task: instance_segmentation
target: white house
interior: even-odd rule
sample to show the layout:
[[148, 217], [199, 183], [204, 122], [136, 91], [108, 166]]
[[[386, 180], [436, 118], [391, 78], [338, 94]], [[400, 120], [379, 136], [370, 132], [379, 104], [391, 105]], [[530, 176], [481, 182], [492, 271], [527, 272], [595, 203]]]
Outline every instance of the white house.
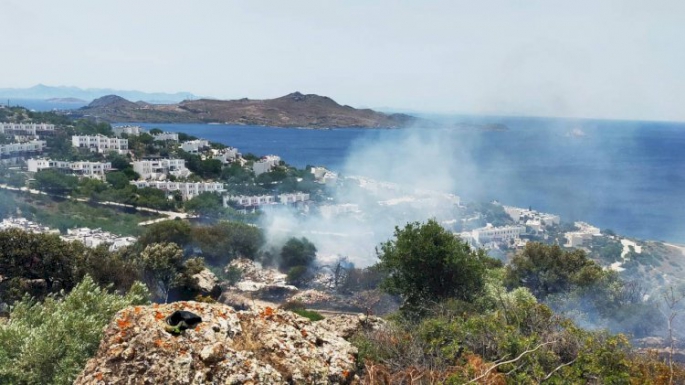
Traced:
[[179, 141], [179, 138], [178, 133], [167, 132], [163, 132], [163, 133], [153, 135], [153, 139], [156, 141], [168, 141], [166, 140], [177, 142]]
[[182, 182], [160, 181], [133, 181], [130, 183], [139, 188], [149, 187], [159, 189], [168, 192], [180, 191], [183, 200], [188, 200], [202, 193], [207, 192], [216, 193], [220, 194], [226, 191], [223, 183], [215, 182]]
[[156, 160], [145, 160], [132, 162], [132, 167], [134, 171], [140, 175], [142, 179], [150, 179], [161, 180], [166, 179], [166, 175], [172, 175], [178, 177], [187, 177], [192, 173], [185, 167], [185, 160], [181, 159], [158, 159]]
[[305, 193], [301, 192], [298, 192], [294, 193], [287, 193], [278, 195], [278, 199], [279, 203], [286, 204], [290, 204], [299, 202], [303, 202], [309, 200], [310, 196], [310, 194]]
[[26, 155], [31, 155], [41, 153], [45, 148], [46, 142], [39, 140], [32, 140], [34, 141], [19, 143], [12, 143], [0, 145], [0, 157], [4, 159], [5, 158], [9, 158], [22, 157]]
[[36, 139], [42, 136], [51, 135], [55, 132], [55, 127], [53, 124], [39, 123], [18, 123], [0, 122], [0, 133], [13, 136], [18, 140], [23, 140]]
[[319, 211], [323, 217], [328, 219], [342, 214], [355, 214], [361, 212], [357, 204], [347, 203], [342, 204], [328, 205], [323, 205], [318, 207]]
[[126, 125], [124, 126], [120, 126], [112, 127], [112, 130], [115, 135], [119, 137], [123, 134], [132, 135], [130, 136], [135, 136], [139, 135], [144, 132], [143, 128], [139, 126]]
[[95, 248], [103, 244], [109, 244], [109, 251], [115, 251], [120, 248], [134, 244], [138, 240], [134, 237], [124, 237], [98, 229], [92, 229], [83, 227], [83, 228], [67, 229], [67, 234], [60, 237], [62, 240], [70, 242], [78, 241], [83, 243], [86, 247]]
[[128, 153], [128, 139], [114, 138], [110, 138], [102, 135], [88, 136], [72, 136], [72, 147], [85, 148], [92, 152], [104, 153], [115, 152], [122, 154]]
[[46, 159], [39, 159], [33, 158], [27, 160], [27, 167], [29, 172], [35, 172], [46, 169], [56, 169], [63, 172], [86, 177], [103, 180], [105, 177], [105, 173], [112, 170], [111, 162], [91, 162], [85, 161], [71, 162]]
[[250, 196], [223, 196], [223, 203], [224, 207], [228, 207], [230, 202], [236, 202], [239, 206], [250, 207], [261, 206], [273, 204], [275, 203], [275, 197], [270, 195]]
[[475, 242], [481, 245], [492, 242], [497, 243], [505, 243], [511, 240], [515, 240], [519, 239], [520, 235], [525, 233], [526, 229], [525, 226], [518, 225], [495, 227], [488, 223], [487, 226], [479, 229], [472, 230], [471, 234]]
[[194, 140], [183, 142], [180, 147], [184, 151], [192, 154], [196, 154], [201, 151], [205, 149], [210, 147], [209, 141], [200, 139]]
[[281, 159], [279, 156], [273, 155], [268, 155], [263, 157], [259, 160], [254, 162], [253, 166], [253, 170], [256, 176], [271, 171], [274, 167], [278, 165]]
[[237, 159], [240, 155], [237, 149], [232, 147], [228, 147], [220, 150], [213, 150], [213, 158], [220, 160], [223, 164], [227, 164]]

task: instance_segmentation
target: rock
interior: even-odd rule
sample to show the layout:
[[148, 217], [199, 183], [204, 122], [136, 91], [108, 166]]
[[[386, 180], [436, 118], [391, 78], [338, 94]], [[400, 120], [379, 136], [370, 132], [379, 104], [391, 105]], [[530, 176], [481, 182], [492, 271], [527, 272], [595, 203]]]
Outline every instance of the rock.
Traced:
[[209, 269], [205, 268], [203, 270], [196, 274], [191, 277], [197, 280], [197, 286], [200, 290], [201, 294], [206, 296], [210, 296], [214, 298], [218, 298], [221, 292], [221, 288], [219, 285], [219, 281], [215, 275]]
[[373, 316], [368, 316], [363, 314], [355, 315], [342, 314], [340, 315], [330, 316], [316, 323], [316, 327], [327, 331], [346, 339], [348, 339], [358, 332], [364, 330], [380, 330], [386, 327], [386, 321], [381, 318]]
[[[292, 383], [347, 384], [354, 380], [356, 349], [336, 333], [336, 328], [312, 322], [289, 312], [268, 307], [247, 311], [238, 311], [226, 305], [191, 302], [179, 302], [165, 305], [131, 307], [118, 312], [106, 328], [96, 356], [89, 360], [74, 384], [250, 384], [285, 384]], [[166, 317], [178, 310], [191, 311], [202, 318], [202, 322], [176, 336], [164, 331]]]

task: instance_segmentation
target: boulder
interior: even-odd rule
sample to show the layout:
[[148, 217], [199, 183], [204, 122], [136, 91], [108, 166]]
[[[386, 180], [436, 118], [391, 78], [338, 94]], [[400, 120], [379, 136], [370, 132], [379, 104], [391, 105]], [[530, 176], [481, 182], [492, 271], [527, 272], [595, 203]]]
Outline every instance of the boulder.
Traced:
[[[74, 384], [284, 384], [295, 383], [328, 384], [347, 384], [355, 380], [355, 360], [357, 352], [353, 346], [327, 327], [322, 327], [293, 313], [269, 307], [247, 311], [238, 311], [226, 305], [191, 302], [179, 302], [165, 305], [131, 307], [118, 312], [106, 328], [96, 356], [88, 361], [85, 368]], [[179, 310], [189, 311], [202, 318], [202, 322], [177, 334], [165, 331], [165, 318]]]
[[219, 281], [215, 275], [209, 269], [205, 268], [203, 270], [196, 274], [191, 277], [197, 280], [197, 286], [201, 294], [206, 296], [210, 296], [214, 298], [218, 298], [221, 293], [221, 288], [219, 285]]

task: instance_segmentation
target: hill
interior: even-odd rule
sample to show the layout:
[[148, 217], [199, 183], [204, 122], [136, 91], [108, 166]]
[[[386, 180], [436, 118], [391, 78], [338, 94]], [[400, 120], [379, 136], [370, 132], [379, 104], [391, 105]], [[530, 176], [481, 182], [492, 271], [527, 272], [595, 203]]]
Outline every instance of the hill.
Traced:
[[279, 98], [260, 100], [243, 99], [235, 100], [215, 100], [209, 99], [187, 100], [177, 104], [162, 104], [134, 103], [115, 95], [110, 95], [94, 100], [91, 104], [73, 112], [77, 115], [92, 116], [105, 120], [115, 122], [194, 123], [220, 123], [246, 125], [258, 125], [282, 127], [326, 128], [358, 127], [365, 128], [395, 128], [408, 126], [417, 120], [413, 116], [401, 114], [386, 114], [368, 109], [356, 109], [352, 107], [340, 105], [330, 98], [312, 94], [307, 95], [296, 92]]
[[91, 88], [85, 89], [76, 87], [56, 86], [50, 86], [39, 84], [35, 86], [27, 88], [0, 88], [0, 98], [5, 99], [54, 99], [71, 98], [89, 101], [108, 95], [115, 94], [131, 100], [143, 100], [148, 102], [165, 103], [173, 103], [188, 99], [192, 99], [196, 97], [188, 92], [170, 93], [151, 93], [132, 90], [118, 90], [106, 88]]

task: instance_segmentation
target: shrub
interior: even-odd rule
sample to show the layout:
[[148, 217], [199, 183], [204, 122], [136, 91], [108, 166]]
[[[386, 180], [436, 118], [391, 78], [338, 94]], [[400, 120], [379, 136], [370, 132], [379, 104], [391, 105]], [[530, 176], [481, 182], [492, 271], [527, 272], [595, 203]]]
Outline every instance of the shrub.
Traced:
[[279, 309], [290, 311], [312, 321], [319, 321], [325, 318], [320, 313], [311, 310], [307, 310], [304, 303], [300, 301], [288, 301], [281, 305]]
[[305, 281], [308, 274], [308, 268], [305, 266], [296, 266], [289, 269], [287, 275], [286, 279], [286, 283], [290, 285], [301, 285]]
[[125, 296], [110, 293], [105, 289], [101, 288], [87, 275], [71, 292], [62, 298], [57, 295], [50, 295], [41, 303], [27, 297], [16, 303], [11, 312], [9, 322], [0, 324], [0, 382], [5, 383], [40, 384], [71, 384], [82, 369], [87, 361], [96, 351], [103, 333], [103, 329], [116, 312], [128, 306], [147, 303], [148, 293], [144, 285], [140, 283], [134, 284]]

